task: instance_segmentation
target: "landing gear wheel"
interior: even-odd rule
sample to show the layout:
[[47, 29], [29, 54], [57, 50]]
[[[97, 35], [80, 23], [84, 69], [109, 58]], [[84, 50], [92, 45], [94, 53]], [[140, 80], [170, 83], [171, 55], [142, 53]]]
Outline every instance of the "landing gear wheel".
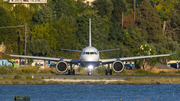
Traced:
[[75, 70], [73, 70], [72, 73], [72, 75], [75, 75]]
[[111, 71], [110, 69], [109, 74], [112, 75], [112, 70]]
[[106, 69], [105, 71], [105, 75], [108, 75], [108, 71]]
[[71, 75], [71, 71], [69, 69], [68, 71], [68, 75]]

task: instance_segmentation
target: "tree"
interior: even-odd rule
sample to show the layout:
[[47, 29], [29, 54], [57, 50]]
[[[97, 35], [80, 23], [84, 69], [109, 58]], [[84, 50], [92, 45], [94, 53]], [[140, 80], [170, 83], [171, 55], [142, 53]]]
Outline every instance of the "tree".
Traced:
[[92, 2], [93, 8], [94, 10], [98, 10], [98, 13], [101, 17], [106, 16], [110, 19], [111, 17], [112, 12], [113, 8], [113, 2], [112, 4], [111, 0], [94, 0], [96, 1]]
[[39, 56], [45, 55], [43, 56], [50, 55], [50, 50], [49, 52], [50, 48], [49, 45], [47, 41], [43, 39], [34, 40], [34, 38], [30, 39], [32, 40], [28, 40], [27, 45], [27, 54], [37, 56], [41, 55]]
[[53, 13], [53, 12], [52, 8], [51, 8], [47, 6], [42, 6], [42, 9], [40, 10], [34, 15], [33, 20], [38, 23], [42, 23], [40, 24], [44, 23], [49, 22], [54, 19], [53, 16], [54, 18]]
[[30, 32], [30, 37], [34, 38], [35, 40], [36, 38], [36, 37], [40, 39], [42, 39], [46, 40], [49, 44], [48, 44], [51, 50], [52, 51], [57, 50], [57, 43], [58, 45], [56, 38], [57, 40], [58, 35], [59, 36], [56, 29], [53, 27], [51, 23], [53, 23], [51, 22], [49, 23], [44, 23], [40, 25], [36, 25], [31, 29], [33, 29], [31, 33]]
[[157, 43], [162, 42], [163, 38], [162, 30], [161, 25], [161, 21], [157, 13], [156, 9], [151, 6], [150, 2], [149, 2], [146, 0], [144, 0], [140, 6], [139, 9], [141, 13], [140, 18], [139, 20], [138, 18], [136, 23], [139, 27], [140, 28], [142, 29], [142, 36], [145, 37], [145, 38], [149, 44], [150, 43], [152, 42]]
[[122, 12], [126, 12], [127, 10], [127, 4], [125, 0], [111, 0], [113, 4], [113, 8], [114, 8], [112, 12], [112, 18], [111, 19], [113, 23], [117, 22], [121, 22], [122, 16]]
[[33, 13], [32, 11], [28, 10], [28, 8], [21, 4], [16, 5], [13, 9], [12, 12], [13, 16], [14, 14], [15, 20], [17, 25], [25, 25], [25, 23], [29, 23], [27, 24], [29, 25], [32, 19]]
[[157, 8], [158, 14], [159, 14], [162, 21], [167, 21], [172, 13], [174, 10], [175, 12], [175, 5], [180, 1], [174, 0], [151, 0], [152, 5], [155, 6], [156, 10]]
[[[6, 46], [7, 46], [8, 52], [12, 49], [12, 50], [16, 50], [17, 48], [18, 35], [15, 30], [17, 28], [0, 28], [0, 36], [1, 34], [0, 41], [0, 45], [3, 41]], [[14, 19], [12, 15], [12, 14], [2, 7], [0, 7], [0, 27], [14, 26], [15, 24]]]
[[92, 34], [92, 46], [97, 47], [100, 49], [104, 49], [104, 45], [107, 43], [108, 39], [109, 27], [108, 22], [108, 18], [101, 18], [97, 13], [97, 11], [87, 11], [89, 12], [82, 13], [77, 20], [77, 23], [79, 27], [77, 33], [78, 38], [78, 42], [79, 42], [81, 46], [80, 47], [81, 49], [87, 46], [88, 46], [89, 40], [89, 18], [91, 18], [92, 32], [91, 30]]
[[64, 14], [68, 16], [68, 17], [70, 16], [76, 18], [87, 9], [86, 4], [81, 1], [83, 0], [76, 0], [78, 1], [72, 0], [54, 0], [54, 7], [53, 11], [57, 12], [56, 13], [56, 15], [57, 21], [62, 15], [63, 14]]

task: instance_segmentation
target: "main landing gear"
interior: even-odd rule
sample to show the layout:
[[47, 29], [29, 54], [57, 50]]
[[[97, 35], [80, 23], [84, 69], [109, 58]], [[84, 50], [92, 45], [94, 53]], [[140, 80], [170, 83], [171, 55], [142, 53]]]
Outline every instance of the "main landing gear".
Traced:
[[75, 75], [75, 71], [72, 66], [72, 64], [70, 64], [70, 70], [68, 70], [68, 75], [72, 75], [70, 74]]
[[110, 69], [109, 63], [108, 66], [106, 70], [105, 71], [105, 75], [108, 75], [108, 72], [111, 76], [112, 74], [112, 69]]

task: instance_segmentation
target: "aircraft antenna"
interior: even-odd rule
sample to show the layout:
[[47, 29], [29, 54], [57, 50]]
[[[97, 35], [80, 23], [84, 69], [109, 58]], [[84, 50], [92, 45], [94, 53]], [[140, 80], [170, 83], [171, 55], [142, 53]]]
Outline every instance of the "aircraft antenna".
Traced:
[[91, 18], [89, 18], [89, 47], [91, 47]]

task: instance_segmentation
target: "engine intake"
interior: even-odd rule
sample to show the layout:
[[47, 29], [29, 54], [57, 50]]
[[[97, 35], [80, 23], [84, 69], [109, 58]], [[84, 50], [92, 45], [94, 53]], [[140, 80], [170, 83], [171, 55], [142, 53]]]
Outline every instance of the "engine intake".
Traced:
[[120, 61], [115, 61], [113, 64], [113, 70], [116, 72], [123, 72], [124, 68], [124, 66], [122, 62]]
[[67, 71], [68, 67], [67, 63], [63, 61], [59, 61], [61, 62], [58, 62], [56, 66], [56, 70], [61, 73], [63, 73]]

